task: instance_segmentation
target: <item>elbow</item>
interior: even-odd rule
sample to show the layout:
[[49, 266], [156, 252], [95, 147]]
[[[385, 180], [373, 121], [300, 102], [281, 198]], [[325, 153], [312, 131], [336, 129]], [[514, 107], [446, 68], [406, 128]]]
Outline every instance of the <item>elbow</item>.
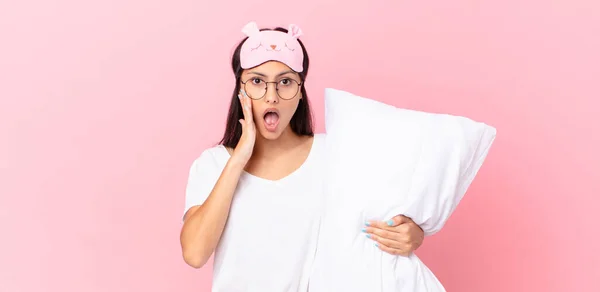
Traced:
[[190, 251], [183, 250], [183, 258], [185, 263], [190, 266], [196, 269], [199, 269], [203, 267], [208, 261], [208, 257], [202, 255], [202, 254], [195, 252], [197, 253], [193, 253]]
[[195, 269], [199, 269], [203, 267], [206, 263], [206, 261], [199, 260], [195, 260], [191, 259], [192, 260], [185, 260], [188, 265]]
[[204, 257], [197, 256], [193, 256], [184, 254], [184, 256], [183, 257], [186, 264], [196, 269], [200, 269], [201, 268], [207, 263], [207, 259], [202, 258]]

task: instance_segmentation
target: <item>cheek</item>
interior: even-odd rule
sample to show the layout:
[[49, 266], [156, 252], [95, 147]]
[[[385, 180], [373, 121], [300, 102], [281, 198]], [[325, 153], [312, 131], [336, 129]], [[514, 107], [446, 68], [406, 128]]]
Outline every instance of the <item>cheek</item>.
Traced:
[[287, 105], [285, 107], [286, 118], [291, 119], [298, 107], [299, 103], [299, 101], [294, 101], [296, 102], [291, 102]]
[[257, 105], [258, 101], [252, 100], [251, 99], [252, 106], [252, 110], [254, 118], [259, 118], [263, 115], [259, 112], [261, 112], [260, 107]]

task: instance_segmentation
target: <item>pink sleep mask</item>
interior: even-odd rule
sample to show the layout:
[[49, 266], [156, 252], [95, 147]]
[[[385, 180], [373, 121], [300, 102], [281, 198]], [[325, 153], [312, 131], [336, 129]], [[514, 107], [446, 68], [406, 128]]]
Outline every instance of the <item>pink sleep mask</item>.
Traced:
[[241, 67], [244, 69], [252, 68], [268, 61], [278, 61], [285, 64], [293, 70], [297, 72], [302, 72], [304, 55], [300, 44], [297, 39], [302, 33], [301, 29], [297, 26], [293, 24], [289, 25], [288, 33], [277, 31], [260, 31], [255, 22], [249, 22], [241, 31], [249, 37], [242, 46], [240, 53]]

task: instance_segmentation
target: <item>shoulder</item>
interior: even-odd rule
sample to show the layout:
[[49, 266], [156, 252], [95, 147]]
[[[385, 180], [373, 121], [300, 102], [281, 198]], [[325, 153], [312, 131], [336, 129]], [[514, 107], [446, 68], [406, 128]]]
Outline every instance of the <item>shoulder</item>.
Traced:
[[201, 152], [192, 162], [192, 171], [204, 171], [212, 169], [213, 170], [217, 170], [225, 165], [228, 159], [228, 153], [226, 149], [223, 145], [218, 145], [216, 146], [210, 147], [203, 150]]
[[314, 136], [314, 140], [319, 143], [325, 141], [327, 134], [325, 133], [315, 133]]
[[324, 148], [326, 144], [326, 140], [327, 136], [325, 133], [318, 133], [314, 134], [314, 145], [315, 145], [320, 148]]
[[326, 134], [322, 133], [316, 133], [315, 135], [314, 133], [313, 143], [311, 152], [315, 152], [321, 154], [325, 151], [326, 145]]

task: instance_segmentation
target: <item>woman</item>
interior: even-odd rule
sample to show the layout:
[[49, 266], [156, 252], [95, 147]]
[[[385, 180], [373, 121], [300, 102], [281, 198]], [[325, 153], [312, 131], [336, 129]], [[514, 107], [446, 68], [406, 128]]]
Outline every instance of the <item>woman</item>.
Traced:
[[[182, 251], [185, 262], [195, 268], [203, 267], [214, 251], [213, 291], [306, 291], [313, 257], [319, 232], [319, 220], [323, 205], [323, 134], [314, 135], [311, 113], [304, 84], [310, 62], [305, 48], [298, 38], [301, 34], [300, 29], [292, 24], [289, 29], [261, 30], [252, 21], [242, 31], [248, 36], [237, 46], [232, 59], [232, 67], [236, 80], [223, 139], [219, 145], [205, 150], [192, 164], [186, 194], [186, 206], [181, 234]], [[423, 231], [407, 217], [399, 216], [392, 222], [372, 222], [365, 230], [365, 240], [376, 240], [383, 251], [400, 255], [407, 255], [421, 244]]]

